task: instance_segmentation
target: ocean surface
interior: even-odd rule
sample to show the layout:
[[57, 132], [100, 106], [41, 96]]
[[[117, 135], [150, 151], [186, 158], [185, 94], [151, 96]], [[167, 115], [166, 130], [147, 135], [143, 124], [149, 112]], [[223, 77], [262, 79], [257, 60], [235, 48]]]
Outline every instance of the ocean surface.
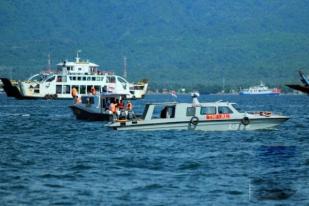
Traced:
[[[259, 131], [213, 132], [189, 131], [123, 132], [106, 129], [103, 122], [77, 121], [68, 107], [72, 100], [18, 100], [7, 98], [5, 94], [0, 94], [0, 205], [145, 205], [309, 205], [309, 97], [304, 95], [287, 95], [262, 97], [230, 95], [201, 95], [200, 101], [209, 101], [226, 100], [237, 103], [246, 111], [262, 110], [277, 112], [290, 116], [289, 120], [276, 129]], [[134, 102], [135, 109], [140, 112], [145, 102], [175, 101], [172, 96], [162, 95], [149, 95], [143, 100]], [[191, 102], [191, 96], [179, 96], [177, 102]]]

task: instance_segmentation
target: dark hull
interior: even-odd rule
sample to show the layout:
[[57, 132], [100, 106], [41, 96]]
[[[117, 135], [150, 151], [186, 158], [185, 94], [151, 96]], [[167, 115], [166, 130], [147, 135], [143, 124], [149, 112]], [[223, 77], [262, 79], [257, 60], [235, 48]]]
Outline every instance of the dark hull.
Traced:
[[292, 85], [288, 84], [290, 85], [285, 85], [292, 89], [303, 92], [304, 93], [309, 94], [309, 86], [296, 85]]
[[114, 116], [110, 114], [96, 113], [87, 111], [81, 108], [74, 106], [76, 105], [72, 105], [70, 106], [69, 106], [73, 112], [77, 119], [81, 120], [96, 121], [112, 121], [113, 117]]
[[24, 98], [21, 94], [19, 90], [16, 86], [12, 85], [11, 81], [9, 79], [5, 78], [1, 78], [1, 80], [3, 83], [3, 88], [6, 93], [8, 97], [14, 97], [18, 99], [22, 99]]

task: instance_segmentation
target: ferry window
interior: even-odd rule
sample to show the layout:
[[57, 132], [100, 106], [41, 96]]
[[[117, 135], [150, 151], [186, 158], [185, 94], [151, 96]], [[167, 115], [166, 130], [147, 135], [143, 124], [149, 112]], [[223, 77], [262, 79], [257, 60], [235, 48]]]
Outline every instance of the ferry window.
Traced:
[[216, 107], [210, 106], [212, 107], [208, 106], [210, 107], [201, 107], [200, 112], [201, 115], [210, 114], [216, 114]]
[[76, 80], [76, 77], [74, 76], [73, 75], [72, 80]]
[[71, 68], [68, 66], [67, 69], [67, 71], [70, 71]]
[[90, 81], [91, 79], [91, 77], [87, 77], [87, 81]]
[[80, 94], [86, 94], [86, 86], [85, 85], [81, 85], [80, 88]]
[[83, 77], [83, 81], [86, 81], [86, 77]]
[[107, 83], [115, 83], [116, 81], [115, 77], [113, 76], [108, 76], [107, 79]]
[[98, 92], [102, 91], [100, 89], [102, 88], [99, 86], [94, 86], [96, 91]]
[[218, 109], [218, 113], [221, 114], [229, 114], [233, 113], [231, 109], [229, 107], [225, 106], [219, 106]]
[[62, 76], [58, 76], [57, 78], [57, 82], [62, 82]]
[[94, 77], [92, 77], [92, 81], [95, 81], [96, 78]]
[[88, 85], [87, 88], [87, 93], [90, 93], [91, 91], [91, 89], [92, 85]]
[[51, 81], [55, 80], [55, 76], [52, 76], [52, 77], [46, 80], [46, 82], [53, 82]]
[[83, 70], [81, 69], [83, 68], [78, 68], [79, 71]]
[[98, 77], [97, 76], [96, 81], [100, 81], [101, 79], [102, 78]]
[[64, 93], [66, 94], [70, 94], [70, 86], [68, 85], [64, 85], [63, 88]]
[[196, 108], [194, 107], [188, 107], [187, 109], [186, 116], [194, 116], [195, 114]]
[[60, 85], [56, 85], [56, 94], [61, 94], [62, 92], [62, 86]]
[[123, 78], [117, 77], [118, 81], [122, 83], [127, 83]]
[[81, 79], [81, 77], [77, 77], [77, 80], [80, 81]]
[[72, 80], [73, 80], [72, 76], [70, 76], [69, 79]]

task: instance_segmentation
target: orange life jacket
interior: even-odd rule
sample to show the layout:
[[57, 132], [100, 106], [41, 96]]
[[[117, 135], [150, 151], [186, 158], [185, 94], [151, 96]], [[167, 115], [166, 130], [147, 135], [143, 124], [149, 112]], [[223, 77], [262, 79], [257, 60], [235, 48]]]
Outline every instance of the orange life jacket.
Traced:
[[134, 108], [133, 107], [132, 103], [129, 102], [126, 107], [127, 110], [130, 111]]
[[116, 105], [113, 103], [111, 103], [110, 106], [110, 110], [112, 113], [116, 113]]

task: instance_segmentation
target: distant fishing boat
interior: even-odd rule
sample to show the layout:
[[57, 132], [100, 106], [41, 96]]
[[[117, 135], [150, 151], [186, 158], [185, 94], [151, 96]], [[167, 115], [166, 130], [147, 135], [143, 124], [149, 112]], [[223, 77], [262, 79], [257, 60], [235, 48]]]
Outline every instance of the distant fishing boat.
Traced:
[[261, 81], [260, 85], [250, 87], [246, 89], [241, 90], [239, 94], [242, 95], [279, 95], [281, 92], [281, 90], [277, 88], [269, 88], [262, 82]]
[[57, 71], [48, 71], [33, 75], [27, 81], [18, 81], [17, 85], [7, 78], [1, 78], [3, 84], [3, 88], [7, 95], [19, 99], [72, 99], [71, 93], [74, 87], [80, 95], [85, 95], [90, 92], [90, 91], [93, 86], [97, 92], [107, 92], [103, 90], [111, 92], [123, 92], [128, 93], [127, 98], [131, 98], [136, 99], [143, 98], [147, 91], [148, 83], [146, 80], [136, 83], [129, 83], [126, 79], [111, 72], [100, 71], [98, 65], [87, 60], [85, 61], [81, 60], [78, 54], [81, 51], [77, 51], [76, 61], [64, 61], [57, 64]]

